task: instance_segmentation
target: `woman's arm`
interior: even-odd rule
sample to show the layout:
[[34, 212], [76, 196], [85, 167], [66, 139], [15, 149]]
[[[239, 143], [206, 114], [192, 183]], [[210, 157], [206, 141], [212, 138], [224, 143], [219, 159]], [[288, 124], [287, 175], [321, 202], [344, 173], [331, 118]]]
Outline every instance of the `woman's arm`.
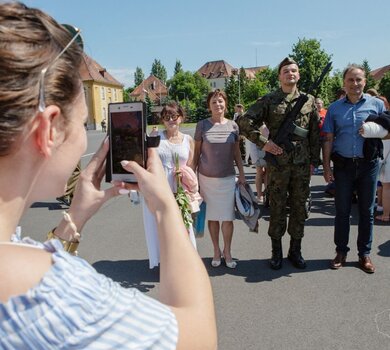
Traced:
[[188, 136], [189, 141], [190, 145], [190, 148], [189, 157], [187, 161], [186, 165], [191, 167], [192, 169], [192, 165], [194, 157], [194, 153], [195, 143], [193, 138], [189, 135]]
[[123, 162], [125, 169], [134, 173], [138, 181], [138, 185], [121, 184], [130, 189], [139, 189], [143, 194], [149, 208], [156, 218], [160, 245], [160, 282], [160, 301], [171, 307], [177, 318], [179, 326], [179, 336], [178, 349], [215, 349], [217, 345], [217, 339], [215, 315], [210, 281], [204, 265], [196, 251], [191, 244], [178, 207], [168, 184], [159, 158], [155, 149], [149, 149], [148, 166], [147, 171], [134, 162]]
[[201, 149], [202, 141], [194, 141], [194, 154], [192, 162], [192, 164], [190, 164], [190, 166], [196, 174], [198, 168], [201, 151]]
[[239, 140], [235, 142], [234, 147], [234, 159], [239, 172], [239, 182], [243, 184], [247, 183], [246, 182], [244, 170], [242, 162], [241, 153], [239, 145]]

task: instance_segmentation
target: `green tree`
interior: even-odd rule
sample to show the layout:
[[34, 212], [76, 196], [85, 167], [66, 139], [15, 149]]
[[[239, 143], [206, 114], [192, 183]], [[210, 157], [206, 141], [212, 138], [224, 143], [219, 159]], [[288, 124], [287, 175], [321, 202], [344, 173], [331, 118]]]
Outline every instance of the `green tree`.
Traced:
[[245, 90], [249, 80], [247, 77], [245, 70], [242, 66], [239, 71], [239, 103], [243, 103], [243, 93]]
[[132, 100], [130, 96], [131, 92], [133, 92], [135, 88], [133, 87], [128, 87], [130, 88], [123, 89], [123, 101], [126, 102], [130, 102]]
[[242, 67], [238, 70], [234, 70], [232, 75], [228, 78], [225, 79], [225, 92], [227, 96], [228, 100], [228, 115], [233, 116], [234, 112], [234, 106], [238, 103], [245, 104], [244, 98], [245, 94], [246, 87], [249, 81], [246, 75], [245, 69]]
[[167, 73], [165, 68], [162, 64], [160, 60], [155, 59], [152, 65], [151, 72], [151, 74], [158, 78], [159, 79], [165, 84], [167, 80]]
[[228, 105], [227, 106], [227, 116], [232, 117], [234, 113], [234, 107], [239, 101], [239, 83], [238, 78], [234, 75], [232, 74], [229, 78], [225, 78], [225, 88], [224, 90], [226, 94], [227, 98]]
[[388, 101], [390, 101], [390, 71], [386, 73], [385, 73], [381, 80], [380, 80], [378, 88], [379, 88], [379, 93], [387, 98]]
[[263, 82], [266, 83], [266, 87], [269, 93], [270, 92], [275, 90], [279, 87], [278, 68], [279, 67], [271, 68], [267, 67], [256, 74], [256, 79], [258, 79]]
[[154, 123], [153, 116], [152, 112], [151, 111], [154, 106], [154, 104], [152, 100], [149, 96], [150, 95], [146, 94], [145, 101], [146, 105], [146, 109], [147, 123], [150, 125]]
[[170, 89], [170, 97], [176, 100], [181, 101], [186, 99], [192, 101], [198, 101], [204, 93], [208, 93], [208, 87], [207, 80], [203, 78], [197, 73], [193, 73], [189, 71], [182, 71], [177, 74], [170, 79], [167, 83]]
[[[297, 40], [299, 42], [293, 45], [291, 57], [297, 62], [300, 70], [300, 75], [299, 88], [303, 91], [308, 91], [313, 82], [318, 78], [326, 65], [331, 59], [331, 55], [326, 53], [321, 47], [320, 41], [313, 39], [306, 39], [305, 38]], [[317, 90], [313, 92], [317, 97], [321, 97], [326, 105], [330, 100], [328, 93], [329, 78], [328, 76], [324, 78], [322, 83]]]
[[[343, 82], [342, 73], [340, 70], [336, 70], [333, 74], [332, 77], [329, 77], [327, 88], [328, 88], [328, 93], [327, 95], [329, 99], [328, 103], [335, 101], [337, 98], [337, 94], [339, 90], [343, 87]], [[327, 103], [324, 105], [327, 106]]]
[[246, 107], [248, 107], [255, 103], [259, 98], [270, 92], [270, 90], [268, 87], [268, 82], [267, 80], [263, 80], [260, 76], [256, 76], [256, 78], [248, 82], [245, 89], [243, 93], [244, 103]]
[[371, 73], [371, 69], [367, 60], [365, 59], [362, 64], [362, 66], [364, 69], [366, 77], [366, 82], [365, 91], [366, 91], [371, 88], [375, 88], [376, 86], [376, 82], [372, 76]]
[[207, 80], [199, 75], [197, 72], [193, 73], [189, 71], [182, 71], [173, 76], [167, 83], [169, 87], [169, 93], [171, 98], [180, 102], [187, 107], [187, 116], [189, 121], [196, 121], [193, 119], [197, 119], [198, 108], [202, 105], [204, 97], [208, 94], [209, 88]]
[[179, 74], [177, 73], [183, 72], [182, 64], [181, 63], [179, 60], [176, 60], [175, 66], [174, 69], [174, 75]]
[[134, 75], [134, 83], [135, 87], [136, 87], [141, 84], [144, 79], [144, 74], [141, 68], [137, 66]]
[[277, 68], [272, 69], [267, 67], [267, 68], [257, 72], [255, 78], [251, 80], [247, 79], [243, 89], [241, 93], [242, 97], [242, 101], [246, 108], [250, 107], [250, 106], [256, 102], [256, 100], [268, 93], [275, 90], [279, 87], [279, 83], [278, 79]]

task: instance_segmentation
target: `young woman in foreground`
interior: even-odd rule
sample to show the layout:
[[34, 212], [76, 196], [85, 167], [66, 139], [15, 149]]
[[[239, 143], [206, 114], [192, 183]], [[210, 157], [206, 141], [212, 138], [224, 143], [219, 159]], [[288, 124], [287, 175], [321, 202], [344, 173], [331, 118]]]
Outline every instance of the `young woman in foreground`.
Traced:
[[103, 192], [100, 188], [108, 146], [105, 141], [82, 173], [70, 209], [58, 226], [49, 235], [52, 239], [43, 244], [26, 239], [21, 242], [12, 241], [12, 237], [23, 213], [33, 202], [62, 195], [69, 177], [86, 148], [85, 120], [88, 114], [78, 70], [83, 52], [77, 43], [79, 32], [71, 34], [50, 17], [39, 10], [28, 8], [19, 3], [0, 4], [0, 250], [0, 349], [136, 349], [216, 349], [216, 328], [211, 288], [205, 268], [185, 233], [185, 228], [156, 151], [150, 149], [147, 171], [133, 162], [122, 161], [124, 168], [135, 173], [139, 184], [131, 188], [141, 190], [157, 222], [161, 253], [161, 268], [160, 303], [133, 289], [125, 289], [106, 277], [97, 273], [86, 261], [68, 254], [75, 250], [83, 226], [107, 200], [125, 191], [123, 182]]

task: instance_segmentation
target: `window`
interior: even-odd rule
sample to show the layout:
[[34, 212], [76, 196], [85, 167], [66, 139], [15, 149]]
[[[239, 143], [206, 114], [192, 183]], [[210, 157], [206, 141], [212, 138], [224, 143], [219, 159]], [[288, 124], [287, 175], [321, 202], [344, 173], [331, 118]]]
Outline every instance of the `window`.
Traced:
[[105, 88], [103, 87], [100, 88], [101, 92], [101, 99], [103, 100], [107, 99], [106, 98]]
[[115, 103], [117, 100], [117, 89], [113, 89], [113, 95], [114, 97], [113, 98]]
[[103, 107], [102, 110], [101, 119], [103, 119], [101, 120], [106, 119], [106, 109], [107, 108]]

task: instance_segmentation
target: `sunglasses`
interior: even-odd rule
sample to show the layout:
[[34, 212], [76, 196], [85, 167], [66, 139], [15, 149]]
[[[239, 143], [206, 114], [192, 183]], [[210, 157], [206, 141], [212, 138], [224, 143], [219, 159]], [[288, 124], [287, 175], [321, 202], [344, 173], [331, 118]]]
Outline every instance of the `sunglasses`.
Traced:
[[81, 34], [81, 30], [77, 28], [67, 24], [61, 25], [72, 35], [72, 39], [69, 42], [57, 56], [53, 60], [47, 67], [41, 70], [41, 74], [39, 84], [38, 108], [41, 113], [45, 110], [46, 106], [45, 104], [44, 89], [45, 76], [47, 72], [69, 48], [76, 40], [78, 44], [83, 50], [83, 43], [82, 39], [80, 35]]
[[162, 118], [163, 120], [169, 122], [167, 121], [173, 120], [171, 121], [175, 121], [181, 116], [178, 114], [174, 115], [166, 115], [162, 116]]

